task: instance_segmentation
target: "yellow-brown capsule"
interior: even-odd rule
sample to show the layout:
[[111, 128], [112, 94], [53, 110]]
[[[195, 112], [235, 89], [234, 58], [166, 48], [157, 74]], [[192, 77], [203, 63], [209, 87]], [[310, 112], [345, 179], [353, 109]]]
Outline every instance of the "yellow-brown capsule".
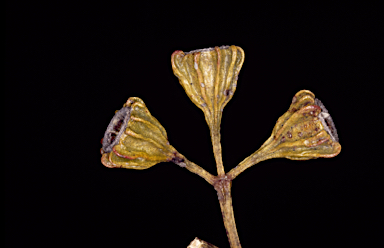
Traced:
[[300, 90], [293, 98], [292, 103], [288, 111], [279, 118], [270, 137], [261, 147], [256, 153], [260, 156], [262, 153], [265, 159], [272, 158], [286, 158], [294, 160], [306, 160], [321, 157], [329, 158], [338, 155], [341, 150], [341, 146], [338, 140], [337, 132], [332, 120], [328, 112], [319, 100], [315, 99], [315, 95], [310, 91], [306, 90]]
[[238, 75], [244, 61], [244, 51], [239, 47], [233, 46], [223, 46], [219, 47], [195, 50], [190, 52], [185, 53], [182, 51], [175, 51], [172, 55], [171, 59], [173, 71], [190, 99], [198, 107], [203, 110], [207, 122], [210, 127], [220, 125], [222, 113], [225, 106], [232, 97], [236, 89]]
[[109, 125], [102, 141], [103, 147], [101, 150], [102, 156], [101, 160], [104, 165], [111, 168], [120, 167], [132, 169], [146, 169], [160, 162], [162, 162], [174, 160], [177, 152], [168, 142], [166, 131], [158, 121], [150, 113], [143, 101], [140, 98], [132, 97], [127, 100], [122, 109], [116, 112]]

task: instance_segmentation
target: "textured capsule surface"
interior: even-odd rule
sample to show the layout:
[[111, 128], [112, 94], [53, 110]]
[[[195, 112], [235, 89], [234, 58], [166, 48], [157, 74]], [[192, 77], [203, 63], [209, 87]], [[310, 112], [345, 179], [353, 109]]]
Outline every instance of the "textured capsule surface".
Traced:
[[[103, 139], [102, 158], [101, 160], [104, 165], [111, 168], [119, 167], [133, 169], [146, 169], [160, 162], [171, 161], [175, 156], [176, 151], [168, 142], [166, 131], [158, 121], [151, 115], [144, 102], [139, 98], [135, 97], [131, 97], [124, 105], [122, 109], [116, 112], [108, 127]], [[105, 137], [107, 137], [108, 141], [104, 141]]]
[[244, 52], [240, 47], [234, 46], [223, 46], [219, 47], [195, 50], [185, 53], [182, 51], [175, 51], [172, 55], [171, 59], [173, 71], [190, 99], [197, 106], [202, 109], [209, 125], [218, 125], [221, 121], [222, 111], [233, 95], [236, 89], [238, 76], [244, 60]]
[[258, 151], [261, 151], [270, 158], [283, 157], [294, 160], [304, 160], [322, 157], [333, 157], [339, 154], [341, 150], [341, 145], [335, 137], [328, 125], [321, 119], [325, 112], [321, 107], [317, 105], [318, 101], [316, 101], [315, 96], [311, 91], [305, 90], [301, 90], [293, 97], [291, 105], [287, 112], [278, 119], [270, 137], [262, 146]]

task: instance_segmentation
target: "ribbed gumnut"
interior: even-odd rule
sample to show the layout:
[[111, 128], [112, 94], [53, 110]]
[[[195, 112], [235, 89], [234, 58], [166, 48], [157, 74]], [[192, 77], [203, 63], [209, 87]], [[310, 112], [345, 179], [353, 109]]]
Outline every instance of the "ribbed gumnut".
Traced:
[[102, 141], [103, 147], [101, 150], [102, 156], [101, 160], [104, 165], [111, 168], [120, 167], [132, 169], [146, 169], [160, 162], [170, 161], [176, 157], [176, 150], [169, 144], [166, 131], [158, 121], [150, 113], [143, 101], [139, 98], [135, 97], [130, 97], [120, 110], [116, 112], [109, 125]]
[[291, 106], [287, 112], [279, 118], [270, 137], [256, 153], [262, 153], [269, 158], [286, 158], [294, 160], [306, 160], [321, 157], [329, 158], [338, 155], [341, 150], [341, 146], [338, 140], [337, 132], [333, 122], [328, 112], [320, 100], [316, 99], [314, 94], [310, 91], [306, 90], [301, 90], [293, 97]]
[[180, 83], [183, 87], [188, 96], [194, 104], [203, 110], [207, 123], [211, 127], [215, 124], [220, 125], [222, 113], [223, 109], [232, 97], [236, 89], [238, 76], [244, 60], [244, 51], [239, 47], [233, 46], [223, 46], [219, 47], [196, 50], [185, 53], [179, 50], [173, 53], [171, 59], [173, 71]]

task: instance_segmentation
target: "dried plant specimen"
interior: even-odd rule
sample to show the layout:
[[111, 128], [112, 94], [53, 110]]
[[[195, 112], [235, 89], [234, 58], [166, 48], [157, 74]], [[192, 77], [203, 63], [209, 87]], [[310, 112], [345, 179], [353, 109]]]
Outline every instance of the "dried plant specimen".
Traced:
[[[285, 158], [293, 160], [305, 160], [319, 158], [330, 158], [339, 154], [341, 149], [335, 125], [328, 111], [310, 90], [302, 90], [296, 93], [288, 110], [277, 121], [271, 135], [261, 147], [231, 170], [225, 174], [222, 158], [220, 139], [220, 126], [223, 109], [232, 97], [236, 89], [238, 76], [244, 60], [244, 51], [238, 46], [223, 46], [213, 48], [196, 50], [189, 52], [175, 51], [171, 57], [172, 66], [174, 73], [192, 102], [203, 111], [207, 123], [210, 129], [212, 144], [217, 167], [217, 176], [210, 174], [201, 167], [190, 161], [169, 144], [166, 131], [158, 121], [152, 116], [144, 103], [140, 98], [134, 97], [129, 98], [122, 108], [116, 112], [109, 125], [102, 141], [103, 146], [101, 150], [102, 156], [101, 160], [104, 165], [111, 168], [146, 169], [158, 163], [170, 161], [200, 176], [213, 186], [217, 193], [229, 242], [231, 247], [241, 247], [236, 227], [232, 205], [231, 187], [233, 179], [246, 169], [264, 160], [275, 158]], [[187, 247], [215, 247], [209, 243], [196, 239]]]

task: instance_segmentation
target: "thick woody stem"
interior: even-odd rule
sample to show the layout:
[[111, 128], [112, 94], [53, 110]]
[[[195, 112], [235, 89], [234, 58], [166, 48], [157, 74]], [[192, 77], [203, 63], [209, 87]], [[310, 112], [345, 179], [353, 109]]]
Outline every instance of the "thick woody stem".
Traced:
[[232, 203], [231, 192], [231, 180], [227, 176], [221, 177], [218, 176], [214, 185], [218, 195], [221, 210], [225, 227], [230, 245], [231, 248], [241, 248], [241, 246], [237, 231], [234, 215]]

